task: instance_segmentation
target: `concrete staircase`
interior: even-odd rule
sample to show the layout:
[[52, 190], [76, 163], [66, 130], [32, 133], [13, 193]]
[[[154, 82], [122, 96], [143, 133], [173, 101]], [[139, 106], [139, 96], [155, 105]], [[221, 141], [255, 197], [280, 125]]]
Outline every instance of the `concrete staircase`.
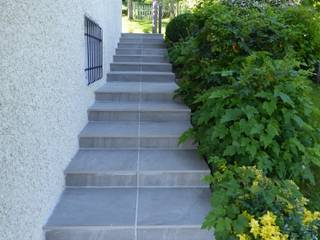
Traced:
[[47, 240], [213, 240], [213, 234], [201, 229], [201, 225], [210, 208], [210, 191], [208, 186], [202, 183], [201, 178], [209, 173], [207, 166], [197, 155], [194, 145], [190, 142], [177, 146], [178, 137], [190, 127], [190, 110], [178, 101], [173, 100], [173, 93], [177, 86], [167, 56], [167, 51], [161, 34], [123, 34], [107, 78], [107, 84], [96, 91], [96, 103], [87, 110], [89, 122], [79, 135], [80, 150], [72, 160], [65, 172], [66, 182], [66, 189], [44, 229]]

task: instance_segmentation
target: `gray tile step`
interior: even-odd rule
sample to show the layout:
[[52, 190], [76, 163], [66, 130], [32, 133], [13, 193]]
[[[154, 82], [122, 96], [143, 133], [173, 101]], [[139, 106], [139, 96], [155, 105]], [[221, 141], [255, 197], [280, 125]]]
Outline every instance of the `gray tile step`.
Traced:
[[165, 43], [164, 39], [162, 38], [133, 38], [121, 37], [119, 42], [122, 43], [161, 43], [161, 44]]
[[107, 121], [103, 122], [89, 122], [79, 135], [79, 144], [80, 148], [139, 148], [152, 148], [193, 149], [196, 147], [190, 142], [179, 145], [179, 138], [184, 131], [191, 127], [190, 121], [168, 122], [143, 122], [139, 125], [138, 121]]
[[167, 56], [159, 55], [116, 55], [113, 57], [115, 63], [122, 62], [135, 62], [139, 63], [141, 62], [158, 63], [169, 63], [168, 57]]
[[170, 72], [146, 72], [126, 71], [128, 72], [122, 71], [112, 71], [114, 72], [109, 72], [107, 75], [107, 81], [112, 81], [133, 82], [173, 82], [175, 81], [175, 77], [174, 73]]
[[163, 39], [163, 34], [151, 34], [145, 33], [147, 34], [141, 33], [122, 33], [121, 36], [121, 38], [140, 39], [142, 38], [149, 39]]
[[[44, 228], [45, 232], [46, 240], [86, 240], [90, 239], [117, 240], [171, 240], [175, 239], [180, 240], [213, 240], [213, 234], [199, 228], [210, 209], [210, 190], [206, 188], [159, 188], [155, 189], [143, 188], [119, 188], [97, 189], [85, 189], [67, 189], [63, 194], [51, 217]], [[137, 238], [134, 237], [137, 230]]]
[[171, 72], [172, 70], [172, 65], [169, 63], [158, 63], [138, 62], [118, 62], [116, 63], [111, 63], [110, 66], [110, 70], [113, 71], [138, 71], [157, 72]]
[[89, 122], [79, 135], [79, 143], [80, 149], [65, 171], [66, 183], [67, 187], [60, 200], [44, 228], [46, 240], [183, 240], [210, 240], [214, 238], [212, 233], [200, 229], [205, 217], [210, 210], [210, 188], [201, 181], [202, 176], [209, 174], [208, 166], [195, 154], [196, 146], [190, 141], [178, 146], [178, 141], [182, 133], [192, 126], [189, 120], [190, 110], [172, 99], [176, 86], [174, 75], [169, 67], [168, 60], [166, 48], [161, 49], [164, 45], [163, 36], [158, 34], [123, 34], [114, 58], [116, 63], [111, 65], [111, 71], [108, 75], [107, 83], [95, 92], [97, 102], [88, 110]]
[[137, 186], [137, 177], [139, 177], [139, 186], [152, 186], [171, 187], [186, 186], [190, 187], [195, 186], [207, 186], [203, 183], [202, 178], [210, 173], [207, 166], [203, 160], [198, 157], [197, 153], [193, 150], [161, 150], [157, 149], [149, 150], [108, 150], [80, 150], [71, 162], [65, 172], [67, 186]]
[[136, 49], [136, 48], [141, 49], [166, 49], [166, 47], [165, 43], [137, 43], [133, 42], [121, 43], [122, 42], [118, 43], [118, 49], [127, 49], [131, 48]]
[[107, 102], [97, 102], [88, 109], [88, 121], [114, 121], [118, 120], [127, 121], [138, 121], [139, 119], [142, 121], [190, 121], [191, 110], [182, 104], [171, 102]]
[[153, 55], [168, 56], [168, 54], [167, 49], [158, 49], [136, 48], [120, 48], [116, 49], [116, 55]]
[[132, 102], [145, 101], [168, 102], [179, 101], [176, 99], [173, 100], [174, 92], [178, 87], [175, 83], [155, 83], [145, 82], [141, 83], [137, 82], [109, 82], [104, 85], [95, 92], [97, 102], [98, 101], [128, 101]]

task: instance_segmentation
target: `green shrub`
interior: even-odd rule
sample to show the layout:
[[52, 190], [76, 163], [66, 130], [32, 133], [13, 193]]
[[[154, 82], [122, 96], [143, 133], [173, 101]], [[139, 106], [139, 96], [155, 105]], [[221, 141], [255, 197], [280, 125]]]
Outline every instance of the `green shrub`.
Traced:
[[179, 15], [169, 22], [166, 28], [166, 41], [170, 44], [178, 42], [187, 38], [192, 35], [192, 23], [194, 20], [194, 15], [190, 13], [186, 13], [184, 14]]
[[224, 0], [223, 2], [225, 3], [234, 5], [242, 7], [256, 7], [261, 8], [268, 6], [290, 6], [294, 5], [299, 4], [300, 1], [298, 0], [244, 0]]
[[[283, 9], [269, 7], [263, 10], [252, 8], [240, 8], [222, 4], [210, 3], [206, 1], [194, 13], [195, 24], [199, 29], [198, 34], [184, 42], [176, 44], [169, 51], [170, 58], [181, 81], [180, 83], [181, 89], [179, 93], [183, 99], [188, 99], [189, 104], [193, 102], [195, 96], [202, 91], [214, 86], [219, 86], [229, 82], [231, 75], [236, 77], [239, 73], [242, 60], [256, 51], [266, 51], [270, 53], [272, 58], [279, 59], [283, 58], [289, 54], [293, 57], [300, 61], [300, 67], [314, 71], [315, 64], [320, 58], [320, 24], [319, 13], [309, 8], [301, 7], [294, 7]], [[195, 110], [196, 106], [189, 105]]]
[[169, 55], [179, 80], [179, 89], [176, 94], [193, 110], [193, 127], [181, 137], [181, 141], [192, 137], [198, 144], [198, 148], [208, 161], [214, 173], [206, 179], [213, 185], [212, 210], [206, 219], [204, 228], [215, 228], [216, 240], [249, 240], [253, 239], [266, 240], [317, 240], [319, 235], [320, 213], [313, 213], [306, 209], [307, 201], [294, 182], [311, 190], [315, 182], [314, 173], [315, 166], [320, 166], [320, 138], [319, 123], [313, 119], [320, 119], [319, 110], [311, 103], [309, 86], [316, 62], [320, 60], [320, 23], [319, 14], [312, 8], [300, 6], [290, 7], [271, 7], [267, 4], [262, 7], [240, 7], [230, 4], [223, 4], [210, 0], [203, 0], [194, 13], [193, 27], [197, 26], [196, 33], [174, 44], [169, 50]]
[[214, 227], [216, 240], [223, 240], [236, 239], [245, 240], [254, 239], [269, 240], [273, 239], [278, 240], [292, 239], [299, 240], [314, 240], [318, 239], [317, 229], [319, 229], [320, 223], [320, 212], [312, 212], [306, 209], [307, 200], [303, 196], [294, 182], [289, 180], [283, 181], [276, 181], [264, 176], [263, 172], [254, 167], [231, 167], [224, 170], [215, 172], [213, 176], [207, 179], [210, 183], [214, 184], [214, 193], [212, 197], [212, 204], [213, 208], [207, 217], [203, 227], [210, 229]]
[[309, 97], [310, 91], [308, 84], [307, 72], [302, 70], [294, 70], [298, 67], [296, 62], [288, 58], [284, 60], [274, 60], [266, 53], [260, 52], [246, 58], [241, 67], [240, 75], [230, 84], [210, 89], [198, 96], [196, 101], [200, 106], [193, 116], [194, 128], [187, 132], [184, 137], [189, 137], [191, 133], [195, 141], [199, 143], [199, 151], [212, 160], [213, 168], [218, 168], [222, 163], [228, 166], [236, 164], [250, 166], [255, 165], [268, 176], [283, 179], [293, 179], [299, 182], [306, 180], [314, 182], [311, 168], [314, 163], [320, 166], [319, 134], [311, 119], [316, 110]]

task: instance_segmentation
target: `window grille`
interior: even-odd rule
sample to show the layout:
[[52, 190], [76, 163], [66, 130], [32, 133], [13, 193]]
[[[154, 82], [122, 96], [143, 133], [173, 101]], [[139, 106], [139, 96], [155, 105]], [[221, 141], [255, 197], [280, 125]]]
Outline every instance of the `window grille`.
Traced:
[[99, 26], [99, 25], [89, 19], [89, 18], [85, 17], [85, 31], [86, 57], [86, 65], [85, 69], [86, 77], [88, 81], [88, 85], [102, 78], [103, 74], [103, 43], [102, 30]]

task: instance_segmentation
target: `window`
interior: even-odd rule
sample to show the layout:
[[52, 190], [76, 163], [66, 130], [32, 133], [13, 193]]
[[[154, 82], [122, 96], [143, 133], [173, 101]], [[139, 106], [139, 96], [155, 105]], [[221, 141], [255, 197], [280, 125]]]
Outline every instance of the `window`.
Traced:
[[88, 85], [102, 78], [103, 74], [103, 45], [102, 30], [99, 26], [99, 25], [89, 19], [89, 18], [85, 17], [85, 33], [86, 55], [86, 65], [85, 69], [86, 77], [88, 81]]

